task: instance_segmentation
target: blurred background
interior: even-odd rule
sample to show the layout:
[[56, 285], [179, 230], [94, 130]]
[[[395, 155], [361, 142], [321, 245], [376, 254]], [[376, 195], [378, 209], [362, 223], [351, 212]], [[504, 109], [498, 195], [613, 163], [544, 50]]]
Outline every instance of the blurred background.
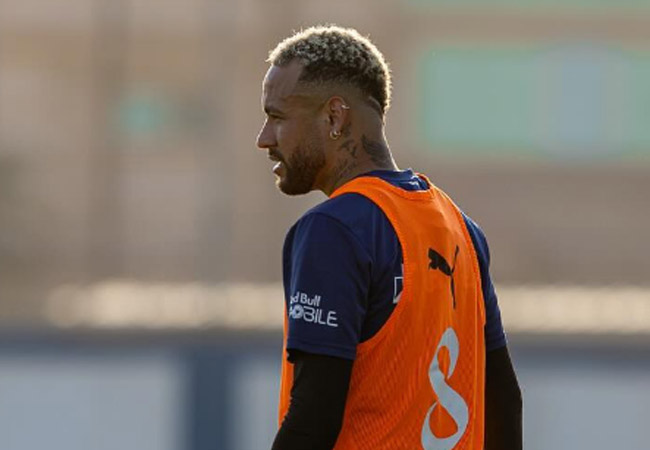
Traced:
[[294, 30], [323, 22], [351, 26], [370, 36], [391, 63], [394, 79], [393, 105], [388, 115], [387, 134], [398, 165], [426, 173], [484, 228], [491, 246], [492, 268], [512, 353], [524, 393], [526, 449], [643, 449], [650, 440], [650, 241], [646, 234], [650, 222], [650, 3], [646, 0], [454, 0], [261, 1], [255, 0], [0, 0], [0, 449], [241, 450], [270, 448], [275, 428], [282, 320], [281, 248], [286, 230], [310, 207], [325, 199], [320, 193], [292, 199], [277, 192], [267, 156], [254, 145], [263, 117], [259, 99], [268, 51]]

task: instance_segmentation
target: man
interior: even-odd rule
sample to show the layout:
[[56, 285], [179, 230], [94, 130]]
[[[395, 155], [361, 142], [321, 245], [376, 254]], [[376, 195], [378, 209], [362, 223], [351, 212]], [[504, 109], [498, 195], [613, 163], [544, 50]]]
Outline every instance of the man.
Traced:
[[306, 29], [281, 42], [269, 55], [270, 66], [263, 83], [262, 104], [267, 117], [256, 143], [269, 154], [280, 191], [295, 196], [318, 189], [330, 198], [307, 213], [288, 231], [283, 252], [284, 283], [286, 304], [284, 349], [280, 401], [280, 427], [273, 445], [273, 450], [364, 449], [521, 449], [521, 394], [509, 357], [493, 286], [488, 271], [489, 253], [483, 232], [424, 176], [397, 167], [384, 136], [384, 118], [390, 102], [390, 74], [382, 55], [370, 41], [350, 29], [331, 26]]

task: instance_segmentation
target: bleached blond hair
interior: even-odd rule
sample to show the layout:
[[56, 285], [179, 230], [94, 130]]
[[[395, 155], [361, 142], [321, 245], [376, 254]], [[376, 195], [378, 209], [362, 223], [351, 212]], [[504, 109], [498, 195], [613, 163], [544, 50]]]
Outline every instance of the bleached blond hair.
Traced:
[[284, 67], [296, 58], [304, 65], [298, 82], [331, 83], [342, 83], [357, 87], [361, 92], [377, 101], [383, 115], [389, 109], [391, 94], [391, 77], [389, 67], [382, 54], [372, 42], [354, 29], [332, 25], [311, 27], [296, 33], [280, 42], [269, 54], [267, 61], [274, 65]]

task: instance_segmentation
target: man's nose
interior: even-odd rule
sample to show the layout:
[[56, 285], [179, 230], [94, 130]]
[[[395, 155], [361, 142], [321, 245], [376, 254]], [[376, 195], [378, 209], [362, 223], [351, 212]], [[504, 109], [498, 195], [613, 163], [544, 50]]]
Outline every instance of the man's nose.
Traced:
[[268, 127], [268, 122], [265, 122], [257, 137], [256, 144], [261, 149], [266, 149], [271, 147], [274, 145], [274, 141], [269, 125]]

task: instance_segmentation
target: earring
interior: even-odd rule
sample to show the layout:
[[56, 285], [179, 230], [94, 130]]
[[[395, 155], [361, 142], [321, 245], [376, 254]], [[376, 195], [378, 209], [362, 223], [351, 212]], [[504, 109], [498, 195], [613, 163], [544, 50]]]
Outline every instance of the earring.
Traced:
[[336, 140], [342, 135], [342, 132], [340, 131], [339, 131], [334, 130], [330, 131], [329, 135], [331, 139]]

